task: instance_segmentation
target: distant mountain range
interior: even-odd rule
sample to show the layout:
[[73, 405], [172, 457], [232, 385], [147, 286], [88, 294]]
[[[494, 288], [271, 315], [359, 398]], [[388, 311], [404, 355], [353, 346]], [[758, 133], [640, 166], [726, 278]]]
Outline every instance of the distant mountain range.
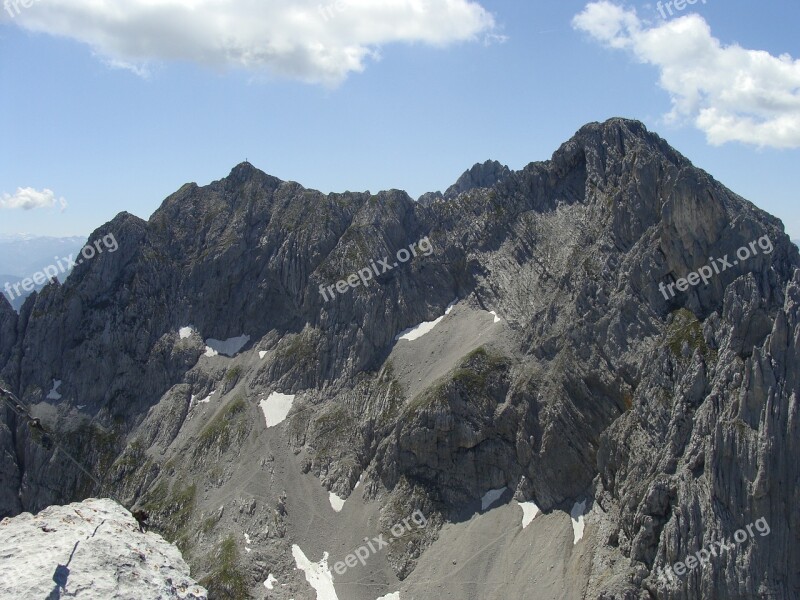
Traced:
[[[28, 234], [0, 234], [0, 282], [0, 286], [4, 291], [7, 283], [12, 285], [41, 271], [44, 267], [56, 263], [58, 259], [67, 257], [71, 254], [77, 254], [86, 242], [87, 237], [80, 236], [68, 237], [45, 237]], [[9, 299], [15, 310], [19, 310], [27, 297], [33, 292], [26, 292], [20, 288], [22, 294]], [[35, 287], [36, 292], [44, 286], [39, 285]]]
[[19, 241], [30, 240], [35, 238], [40, 237], [32, 234], [22, 233], [16, 234], [0, 234], [0, 243]]

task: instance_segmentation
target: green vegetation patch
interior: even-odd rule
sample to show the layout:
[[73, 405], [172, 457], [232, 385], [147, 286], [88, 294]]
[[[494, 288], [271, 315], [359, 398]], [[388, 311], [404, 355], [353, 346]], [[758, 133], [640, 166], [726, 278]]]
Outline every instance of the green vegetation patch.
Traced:
[[205, 519], [201, 525], [201, 529], [204, 534], [210, 533], [216, 526], [219, 520], [217, 516], [213, 516]]
[[183, 488], [178, 482], [171, 487], [166, 481], [163, 481], [145, 495], [143, 506], [146, 511], [150, 513], [152, 521], [157, 524], [156, 528], [159, 533], [168, 540], [175, 543], [186, 557], [190, 551], [189, 538], [191, 532], [188, 526], [195, 507], [197, 490], [195, 483]]
[[486, 394], [488, 378], [493, 374], [507, 369], [510, 365], [506, 357], [488, 352], [483, 346], [470, 353], [455, 371], [452, 379], [454, 383], [462, 387], [470, 394]]
[[201, 580], [200, 584], [208, 590], [210, 598], [221, 600], [245, 600], [249, 598], [246, 581], [237, 565], [239, 554], [234, 538], [231, 534], [221, 544], [218, 551], [218, 556], [213, 556], [213, 562], [220, 566], [209, 575]]
[[673, 319], [666, 330], [667, 344], [673, 355], [677, 358], [681, 357], [684, 343], [686, 343], [692, 352], [699, 350], [707, 362], [714, 362], [717, 357], [717, 351], [709, 348], [704, 339], [701, 323], [691, 311], [682, 307], [673, 313]]
[[128, 445], [120, 456], [115, 461], [106, 480], [107, 484], [113, 484], [118, 491], [136, 489], [139, 483], [143, 482], [154, 467], [154, 462], [147, 454], [146, 449], [141, 440], [137, 439]]
[[353, 431], [357, 429], [358, 422], [343, 406], [335, 406], [316, 419], [314, 423], [316, 457], [320, 460], [332, 460], [341, 458], [337, 449], [345, 440], [349, 439]]
[[314, 333], [304, 331], [293, 338], [285, 345], [281, 344], [277, 351], [277, 357], [292, 360], [296, 362], [310, 362], [314, 360], [317, 355]]
[[[117, 429], [107, 430], [96, 424], [85, 420], [77, 429], [62, 434], [56, 433], [56, 438], [63, 434], [64, 444], [68, 451], [82, 464], [86, 466], [102, 480], [104, 480], [115, 461], [120, 450], [122, 436]], [[87, 480], [87, 484], [90, 494], [98, 492], [95, 482]], [[37, 442], [44, 443], [43, 439], [37, 434], [34, 438]]]
[[236, 366], [227, 371], [224, 377], [224, 382], [229, 383], [235, 380], [238, 380], [242, 373], [242, 367]]
[[147, 462], [147, 456], [144, 446], [140, 440], [136, 439], [127, 447], [120, 458], [116, 460], [115, 467], [119, 470], [125, 472], [132, 471], [139, 467]]
[[232, 441], [240, 439], [247, 433], [247, 422], [245, 418], [247, 407], [246, 402], [242, 396], [238, 396], [219, 413], [214, 418], [200, 434], [195, 449], [195, 453], [208, 451], [213, 448], [221, 450], [229, 446]]
[[490, 385], [493, 378], [498, 380], [512, 365], [507, 357], [491, 352], [482, 346], [467, 355], [453, 372], [449, 379], [445, 379], [438, 385], [413, 399], [409, 404], [407, 410], [413, 413], [438, 405], [446, 405], [453, 392], [468, 400], [490, 397]]

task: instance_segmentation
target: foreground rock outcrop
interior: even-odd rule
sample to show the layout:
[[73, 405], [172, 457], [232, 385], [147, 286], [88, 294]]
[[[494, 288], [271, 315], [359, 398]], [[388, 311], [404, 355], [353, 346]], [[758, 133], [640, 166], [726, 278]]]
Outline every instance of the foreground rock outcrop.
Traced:
[[128, 511], [112, 500], [93, 499], [65, 506], [51, 506], [34, 516], [28, 513], [0, 521], [0, 598], [9, 600], [70, 598], [77, 597], [86, 600], [207, 600], [207, 592], [190, 578], [189, 570], [178, 549], [156, 534], [140, 532], [136, 521]]

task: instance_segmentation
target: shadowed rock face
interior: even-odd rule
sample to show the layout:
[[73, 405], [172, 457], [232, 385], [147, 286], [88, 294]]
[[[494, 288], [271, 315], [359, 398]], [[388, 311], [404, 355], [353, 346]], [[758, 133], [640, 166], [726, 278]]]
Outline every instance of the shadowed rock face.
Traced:
[[[189, 561], [213, 582], [224, 580], [213, 563], [220, 531], [205, 532], [205, 523], [226, 532], [243, 523], [268, 524], [269, 559], [240, 554], [244, 584], [256, 588], [269, 572], [294, 582], [291, 546], [306, 509], [281, 510], [292, 478], [315, 477], [344, 499], [363, 478], [357, 494], [382, 506], [382, 523], [391, 526], [397, 506], [423, 510], [435, 524], [462, 520], [489, 490], [508, 487], [518, 500], [533, 500], [545, 512], [566, 511], [585, 498], [593, 499], [587, 530], [594, 546], [580, 569], [584, 597], [732, 598], [769, 591], [788, 598], [800, 587], [800, 512], [797, 508], [798, 444], [800, 257], [778, 221], [727, 189], [637, 122], [615, 119], [585, 126], [547, 161], [512, 172], [498, 163], [477, 164], [446, 192], [414, 201], [403, 192], [322, 194], [265, 174], [246, 163], [205, 188], [190, 183], [171, 196], [147, 222], [123, 213], [91, 237], [114, 233], [120, 248], [77, 267], [69, 280], [30, 297], [18, 316], [0, 299], [0, 377], [40, 414], [44, 423], [124, 501], [149, 503], [157, 529], [191, 549]], [[0, 516], [97, 494], [88, 480], [33, 437], [26, 426], [3, 412]], [[770, 535], [669, 587], [652, 573], [762, 517], [773, 525]], [[417, 242], [427, 236], [433, 249], [325, 301], [319, 291]], [[388, 563], [405, 579], [437, 537], [433, 526], [403, 549], [392, 549]], [[298, 396], [286, 424], [266, 431], [257, 403], [272, 391]], [[405, 329], [442, 317], [454, 297], [460, 300], [449, 321], [460, 342], [450, 345], [435, 329], [417, 341], [395, 341]], [[726, 256], [731, 266], [673, 296], [659, 289], [709, 265]], [[206, 339], [224, 340], [244, 335], [251, 339], [236, 358], [204, 357]], [[215, 490], [246, 500], [239, 515], [221, 514]], [[263, 447], [284, 435], [274, 458], [282, 468], [268, 466]], [[54, 380], [61, 380], [61, 401], [45, 400]], [[738, 249], [745, 247], [752, 255], [734, 265]], [[491, 589], [476, 589], [474, 597], [493, 598]], [[196, 333], [182, 338], [178, 329], [191, 325]]]

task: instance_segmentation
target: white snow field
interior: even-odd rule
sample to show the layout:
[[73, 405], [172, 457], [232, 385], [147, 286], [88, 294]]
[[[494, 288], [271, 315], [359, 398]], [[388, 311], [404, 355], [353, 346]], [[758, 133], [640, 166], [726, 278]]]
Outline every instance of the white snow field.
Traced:
[[448, 305], [444, 315], [431, 322], [424, 322], [414, 327], [405, 330], [396, 336], [395, 340], [399, 341], [401, 340], [412, 341], [417, 340], [431, 331], [448, 315], [449, 315], [458, 300], [456, 299]]
[[524, 502], [519, 504], [523, 512], [522, 523], [522, 528], [525, 529], [536, 517], [540, 510], [537, 505], [533, 502]]
[[274, 392], [265, 400], [261, 400], [259, 404], [264, 414], [267, 428], [275, 427], [286, 419], [292, 407], [296, 395], [288, 395]]
[[241, 350], [251, 339], [249, 335], [243, 335], [238, 337], [230, 338], [226, 340], [217, 340], [213, 338], [206, 340], [206, 348], [205, 357], [213, 357], [221, 354], [225, 356], [232, 357], [236, 356]]

